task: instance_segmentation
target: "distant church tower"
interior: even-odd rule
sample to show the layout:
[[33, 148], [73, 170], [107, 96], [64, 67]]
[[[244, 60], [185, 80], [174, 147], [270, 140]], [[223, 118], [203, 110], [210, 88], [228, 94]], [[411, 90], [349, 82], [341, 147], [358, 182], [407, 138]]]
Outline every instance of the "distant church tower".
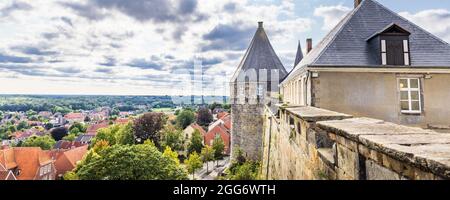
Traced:
[[232, 128], [231, 132], [232, 138], [231, 145], [233, 156], [237, 149], [241, 149], [246, 157], [255, 160], [260, 160], [262, 153], [263, 121], [264, 106], [278, 103], [278, 98], [279, 90], [278, 86], [281, 81], [288, 73], [273, 49], [263, 27], [263, 22], [259, 22], [259, 26], [253, 38], [249, 47], [232, 78], [230, 82]]

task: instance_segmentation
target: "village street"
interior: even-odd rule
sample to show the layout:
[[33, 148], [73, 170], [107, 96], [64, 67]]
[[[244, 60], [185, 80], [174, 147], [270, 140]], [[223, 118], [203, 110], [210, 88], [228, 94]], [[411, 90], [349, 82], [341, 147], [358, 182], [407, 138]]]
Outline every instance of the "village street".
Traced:
[[[227, 168], [230, 163], [230, 159], [229, 157], [225, 157], [223, 160], [219, 160], [217, 165], [216, 161], [210, 161], [208, 167], [208, 173], [207, 171], [207, 167], [206, 163], [203, 164], [203, 168], [199, 170], [195, 173], [195, 179], [198, 180], [214, 180]], [[190, 179], [192, 179], [192, 176], [189, 176]]]

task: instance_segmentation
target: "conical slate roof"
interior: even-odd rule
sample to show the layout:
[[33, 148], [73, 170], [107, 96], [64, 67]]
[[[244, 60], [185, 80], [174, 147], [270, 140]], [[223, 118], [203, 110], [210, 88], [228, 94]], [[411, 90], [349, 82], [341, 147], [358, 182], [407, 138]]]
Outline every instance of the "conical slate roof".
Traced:
[[275, 69], [279, 69], [279, 79], [281, 80], [288, 74], [286, 70], [274, 50], [263, 27], [263, 23], [259, 21], [259, 26], [254, 36], [248, 49], [233, 76], [230, 82], [235, 82], [239, 75], [249, 69], [255, 69], [257, 75], [260, 69], [266, 69], [269, 73], [267, 77], [270, 81], [270, 70]]
[[378, 54], [374, 49], [369, 47], [368, 39], [375, 34], [378, 33], [390, 25], [395, 24], [401, 27], [412, 34], [409, 36], [410, 46], [411, 68], [418, 67], [450, 67], [450, 45], [442, 40], [382, 5], [374, 0], [364, 0], [357, 8], [352, 11], [325, 36], [323, 40], [314, 47], [294, 69], [285, 80], [286, 82], [298, 74], [300, 68], [307, 66], [314, 67], [330, 66], [337, 67], [349, 67], [353, 66], [360, 67], [380, 67], [380, 63], [375, 59]]
[[301, 61], [303, 58], [303, 54], [300, 41], [299, 40], [298, 47], [296, 57], [294, 65], [294, 67], [298, 65]]

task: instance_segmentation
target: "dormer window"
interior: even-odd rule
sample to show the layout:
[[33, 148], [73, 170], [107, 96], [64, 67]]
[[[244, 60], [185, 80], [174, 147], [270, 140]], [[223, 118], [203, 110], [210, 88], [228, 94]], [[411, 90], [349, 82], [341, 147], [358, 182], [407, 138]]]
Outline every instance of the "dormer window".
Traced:
[[380, 43], [377, 46], [379, 45], [380, 55], [380, 65], [399, 66], [410, 66], [410, 52], [409, 37], [410, 33], [401, 27], [395, 24], [391, 24], [385, 28], [380, 31], [376, 33], [367, 40], [370, 41], [377, 41]]

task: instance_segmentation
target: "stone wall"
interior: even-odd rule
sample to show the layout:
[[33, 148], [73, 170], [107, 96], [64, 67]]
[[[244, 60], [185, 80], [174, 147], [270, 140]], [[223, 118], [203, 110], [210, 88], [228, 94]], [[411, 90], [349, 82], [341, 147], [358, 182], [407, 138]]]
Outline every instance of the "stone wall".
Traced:
[[257, 104], [253, 105], [249, 104], [232, 104], [231, 109], [232, 126], [231, 133], [232, 134], [231, 141], [231, 151], [235, 152], [236, 148], [240, 149], [244, 152], [245, 156], [254, 160], [261, 160], [261, 150], [263, 127], [260, 125], [263, 124], [263, 114], [264, 106], [261, 104]]
[[349, 115], [312, 107], [280, 107], [277, 114], [266, 108], [264, 118], [263, 153], [261, 176], [266, 179], [297, 180], [381, 180], [433, 180], [450, 179], [450, 134], [439, 133], [419, 128], [404, 126], [369, 118], [354, 118]]

